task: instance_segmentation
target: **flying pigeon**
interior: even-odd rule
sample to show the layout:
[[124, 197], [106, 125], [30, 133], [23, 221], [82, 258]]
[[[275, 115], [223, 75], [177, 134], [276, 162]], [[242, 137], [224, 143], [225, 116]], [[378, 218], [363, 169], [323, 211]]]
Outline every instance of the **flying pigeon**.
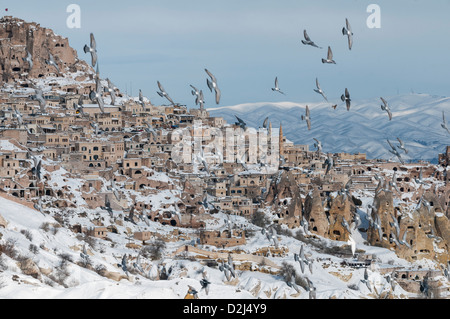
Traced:
[[[303, 244], [300, 249], [299, 254], [295, 253], [294, 254], [294, 260], [297, 262], [299, 262], [302, 273], [304, 273], [305, 267], [305, 265], [311, 265], [312, 264], [310, 260], [307, 259], [304, 253], [304, 249]], [[312, 269], [311, 266], [309, 267], [310, 273]]]
[[321, 141], [317, 140], [319, 139], [313, 138], [314, 139], [316, 143], [314, 143], [314, 147], [318, 148], [317, 149], [317, 152], [319, 155], [322, 150], [322, 145]]
[[97, 62], [97, 55], [96, 42], [93, 33], [90, 33], [90, 46], [86, 45], [84, 47], [84, 52], [86, 53], [90, 53], [91, 55], [91, 64], [94, 68]]
[[263, 123], [263, 128], [268, 128], [268, 123], [269, 117], [266, 117]]
[[26, 124], [24, 123], [22, 114], [21, 113], [19, 110], [17, 110], [16, 106], [14, 106], [15, 118], [16, 116], [19, 126], [25, 126], [26, 129], [28, 133], [31, 133]]
[[297, 293], [300, 293], [300, 290], [298, 286], [295, 282], [295, 275], [292, 275], [290, 281], [287, 281], [286, 279], [286, 284], [290, 287], [295, 289]]
[[342, 30], [343, 35], [348, 37], [348, 45], [350, 51], [352, 49], [353, 41], [353, 33], [350, 25], [347, 18], [346, 19], [346, 28], [345, 26]]
[[445, 117], [445, 113], [446, 112], [442, 111], [443, 117], [443, 123], [441, 125], [442, 129], [443, 127], [450, 135], [450, 131], [447, 125], [447, 123]]
[[32, 172], [36, 177], [39, 182], [41, 179], [41, 173], [42, 161], [38, 159], [39, 158], [33, 156], [34, 166], [32, 169]]
[[193, 287], [189, 285], [187, 286], [189, 287], [188, 294], [189, 294], [193, 296], [195, 298], [193, 299], [198, 299], [198, 291]]
[[217, 79], [215, 77], [211, 72], [206, 69], [205, 70], [205, 71], [209, 76], [212, 79], [207, 79], [207, 85], [211, 92], [214, 88], [215, 94], [216, 104], [219, 104], [221, 95], [221, 91], [220, 90], [217, 83]]
[[111, 178], [111, 188], [114, 194], [114, 195], [119, 202], [121, 200], [121, 196], [116, 186], [115, 182], [113, 178]]
[[87, 244], [84, 244], [82, 250], [82, 252], [80, 252], [80, 257], [84, 259], [85, 260], [89, 259], [89, 256], [87, 252], [86, 245]]
[[326, 168], [326, 172], [325, 175], [329, 175], [328, 174], [334, 165], [334, 161], [332, 157], [330, 156], [329, 155], [325, 161]]
[[24, 62], [28, 63], [29, 67], [29, 69], [30, 71], [33, 67], [33, 62], [31, 53], [27, 50], [26, 53], [27, 51], [27, 56], [23, 58], [22, 58]]
[[408, 155], [408, 150], [406, 149], [404, 144], [402, 140], [401, 139], [397, 137], [397, 139], [399, 143], [399, 144], [398, 148], [404, 151], [406, 155], [407, 153]]
[[44, 211], [43, 210], [41, 198], [39, 198], [37, 203], [36, 203], [32, 206], [42, 214], [45, 215]]
[[44, 114], [46, 110], [46, 102], [43, 96], [43, 91], [40, 89], [35, 89], [36, 99], [39, 103], [41, 113]]
[[266, 233], [266, 236], [268, 240], [273, 241], [275, 247], [278, 248], [278, 243], [277, 232], [276, 230], [272, 225]]
[[172, 105], [176, 105], [175, 104], [173, 101], [164, 89], [160, 82], [158, 81], [157, 80], [157, 84], [158, 86], [160, 91], [156, 92], [162, 97], [165, 97]]
[[420, 169], [418, 178], [414, 178], [414, 181], [418, 184], [425, 184], [424, 180], [423, 182], [423, 177], [422, 166]]
[[390, 226], [394, 228], [396, 232], [395, 234], [397, 239], [398, 238], [400, 237], [400, 227], [396, 218], [391, 214], [391, 217], [393, 221], [388, 223], [390, 224]]
[[316, 85], [317, 89], [314, 89], [315, 92], [322, 95], [324, 99], [328, 102], [328, 100], [320, 86], [317, 77], [316, 80]]
[[127, 260], [126, 254], [125, 253], [120, 264], [117, 264], [117, 266], [123, 270], [128, 277], [128, 273]]
[[145, 108], [145, 104], [143, 94], [141, 90], [139, 90], [139, 105], [140, 103], [142, 107]]
[[304, 39], [306, 40], [301, 40], [301, 41], [304, 45], [308, 45], [318, 48], [322, 49], [322, 48], [318, 46], [312, 41], [311, 40], [309, 36], [308, 35], [306, 30], [303, 31]]
[[349, 111], [351, 106], [351, 100], [349, 92], [347, 88], [345, 88], [345, 92], [342, 96], [341, 94], [341, 100], [346, 103], [347, 111]]
[[83, 97], [81, 94], [76, 104], [74, 102], [74, 108], [77, 114], [82, 114], [84, 113], [83, 104]]
[[97, 76], [96, 81], [96, 91], [91, 91], [89, 95], [89, 96], [92, 101], [96, 101], [102, 113], [104, 113], [105, 112], [104, 107], [104, 103], [102, 95], [103, 90], [102, 87], [100, 79]]
[[200, 106], [200, 110], [203, 110], [204, 108], [204, 102], [205, 104], [203, 92], [204, 91], [200, 90], [198, 100], [198, 102]]
[[306, 121], [308, 129], [309, 130], [311, 130], [311, 124], [310, 115], [310, 111], [308, 105], [306, 105], [306, 108], [305, 115], [302, 115], [301, 118], [302, 120]]
[[246, 128], [246, 123], [241, 119], [237, 116], [235, 114], [235, 116], [238, 121], [239, 122], [235, 124], [239, 125], [245, 132]]
[[91, 121], [90, 126], [93, 128], [95, 136], [97, 136], [99, 134], [100, 128], [98, 124], [99, 123], [93, 122], [92, 123]]
[[394, 147], [388, 139], [387, 141], [391, 148], [389, 151], [391, 153], [395, 155], [400, 161], [403, 165], [405, 164], [403, 158], [402, 158], [400, 153], [398, 151], [395, 146]]
[[144, 120], [144, 124], [146, 124], [145, 130], [146, 132], [151, 134], [153, 138], [154, 141], [156, 141], [156, 138], [157, 134], [155, 130], [151, 124], [149, 122], [145, 121]]
[[361, 221], [360, 215], [357, 213], [356, 212], [353, 216], [352, 222], [354, 223], [354, 228], [355, 230], [360, 226], [362, 222]]
[[376, 230], [377, 228], [378, 232], [378, 233], [380, 241], [382, 241], [383, 236], [382, 227], [381, 229], [381, 224], [378, 214], [377, 214], [373, 221], [373, 224]]
[[390, 110], [390, 108], [386, 100], [382, 97], [380, 97], [380, 98], [383, 103], [383, 105], [381, 105], [381, 108], [382, 110], [387, 112], [389, 117], [389, 120], [392, 120], [392, 114]]
[[360, 281], [364, 283], [365, 283], [369, 290], [372, 291], [371, 284], [368, 273], [367, 268], [365, 268], [364, 275], [364, 279]]
[[109, 197], [107, 194], [105, 197], [105, 206], [101, 208], [107, 211], [112, 218], [113, 213], [110, 203]]
[[397, 184], [396, 176], [396, 172], [394, 172], [392, 179], [389, 183], [389, 185], [395, 189], [398, 194], [400, 194], [400, 191]]
[[111, 105], [115, 105], [115, 97], [116, 99], [115, 92], [115, 87], [111, 81], [109, 80], [111, 79], [107, 79], [108, 86], [104, 88], [105, 93], [106, 92], [109, 92], [111, 97]]
[[284, 95], [286, 94], [284, 93], [280, 90], [277, 77], [275, 79], [275, 86], [276, 87], [272, 88], [272, 91], [278, 92]]
[[328, 48], [327, 58], [325, 59], [322, 58], [322, 63], [332, 64], [336, 64], [336, 63], [333, 59], [333, 54], [331, 49], [329, 45]]
[[50, 52], [49, 55], [49, 59], [44, 61], [46, 64], [51, 65], [55, 67], [58, 73], [60, 73], [60, 70], [52, 54]]
[[300, 224], [303, 228], [304, 233], [307, 235], [309, 235], [309, 224], [305, 217], [303, 216], [301, 221]]
[[352, 236], [349, 236], [349, 238], [347, 242], [350, 245], [352, 253], [352, 257], [355, 256], [356, 248], [356, 243]]
[[139, 251], [138, 256], [137, 254], [136, 260], [133, 264], [133, 267], [137, 270], [142, 274], [144, 273], [144, 270], [143, 269], [140, 261], [141, 251]]
[[306, 290], [309, 291], [309, 299], [316, 299], [316, 288], [313, 284], [311, 280], [308, 278], [306, 278], [307, 282], [307, 285]]
[[205, 289], [206, 295], [208, 295], [209, 291], [209, 289], [211, 282], [210, 282], [208, 277], [206, 271], [203, 271], [202, 276], [203, 277], [200, 281], [201, 286], [202, 288], [200, 289]]
[[190, 85], [193, 90], [191, 90], [192, 95], [196, 96], [195, 104], [197, 105], [199, 104], [199, 100], [200, 92], [197, 88], [192, 85]]
[[407, 246], [410, 250], [411, 249], [411, 245], [408, 243], [406, 238], [407, 236], [407, 230], [406, 228], [404, 232], [401, 240], [399, 240], [400, 244], [403, 245]]
[[341, 224], [351, 235], [351, 231], [348, 223], [346, 219], [343, 216]]

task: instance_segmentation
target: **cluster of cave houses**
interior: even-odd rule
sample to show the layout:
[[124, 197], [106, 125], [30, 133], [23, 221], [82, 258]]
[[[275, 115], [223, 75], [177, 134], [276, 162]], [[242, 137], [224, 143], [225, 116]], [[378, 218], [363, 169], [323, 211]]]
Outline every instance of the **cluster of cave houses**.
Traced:
[[[0, 131], [0, 195], [32, 205], [42, 198], [46, 198], [45, 205], [62, 209], [79, 207], [74, 194], [64, 185], [56, 188], [48, 183], [48, 174], [61, 168], [67, 171], [65, 178], [83, 179], [84, 183], [80, 191], [88, 209], [104, 207], [107, 197], [113, 210], [129, 211], [133, 209], [134, 216], [144, 215], [150, 220], [178, 227], [203, 228], [208, 217], [215, 212], [221, 211], [251, 219], [256, 212], [269, 209], [273, 223], [285, 225], [292, 229], [302, 227], [302, 221], [307, 221], [309, 233], [340, 241], [348, 241], [350, 234], [345, 222], [366, 232], [369, 244], [394, 249], [403, 258], [415, 260], [425, 257], [440, 260], [443, 264], [449, 261], [450, 230], [448, 221], [450, 196], [450, 175], [446, 173], [450, 155], [450, 146], [439, 155], [439, 165], [422, 162], [403, 165], [399, 163], [366, 158], [365, 154], [350, 154], [346, 153], [324, 154], [303, 145], [292, 144], [283, 134], [281, 125], [274, 135], [270, 124], [268, 135], [284, 160], [277, 171], [268, 173], [262, 169], [248, 169], [238, 161], [225, 161], [210, 166], [207, 172], [193, 163], [176, 163], [171, 157], [173, 146], [179, 141], [172, 133], [179, 128], [192, 129], [194, 121], [202, 121], [202, 143], [208, 143], [210, 128], [238, 127], [238, 123], [228, 124], [223, 118], [210, 116], [206, 109], [178, 105], [156, 106], [148, 102], [143, 105], [131, 99], [118, 106], [107, 106], [105, 113], [86, 98], [82, 112], [75, 107], [81, 95], [86, 96], [94, 88], [88, 85], [81, 87], [61, 87], [44, 96], [47, 105], [46, 114], [39, 113], [39, 106], [33, 95], [0, 93], [1, 118]], [[105, 193], [104, 180], [115, 182], [119, 192], [131, 190], [140, 194], [139, 198], [157, 194], [163, 190], [182, 189], [176, 203], [176, 215], [172, 203], [153, 208], [151, 201], [136, 199], [132, 206], [122, 197], [116, 197], [108, 184]], [[201, 231], [201, 243], [221, 247], [229, 247], [244, 244], [246, 240], [244, 230]], [[370, 191], [374, 199], [369, 215], [374, 222], [364, 228], [354, 220], [362, 201], [353, 195], [355, 190]], [[43, 176], [38, 179], [33, 171], [33, 156], [43, 158]], [[103, 224], [91, 230], [94, 236], [106, 236], [109, 229]], [[327, 173], [324, 158], [333, 156], [335, 166]], [[203, 205], [204, 194], [209, 194], [212, 207]], [[21, 114], [23, 123], [17, 122], [16, 110]], [[396, 187], [392, 187], [394, 171]], [[158, 178], [164, 174], [171, 179]]]

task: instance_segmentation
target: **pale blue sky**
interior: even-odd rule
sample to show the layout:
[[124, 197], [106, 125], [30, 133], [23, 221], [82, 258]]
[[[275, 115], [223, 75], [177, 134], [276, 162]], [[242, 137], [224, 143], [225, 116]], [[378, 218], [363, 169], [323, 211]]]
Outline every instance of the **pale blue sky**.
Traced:
[[[450, 0], [425, 0], [372, 0], [322, 0], [316, 1], [282, 0], [278, 1], [252, 0], [241, 1], [233, 0], [169, 0], [89, 1], [85, 0], [57, 1], [14, 0], [2, 2], [4, 14], [12, 15], [53, 29], [56, 33], [69, 38], [70, 45], [78, 51], [79, 58], [91, 61], [81, 48], [89, 41], [90, 32], [94, 33], [98, 47], [100, 70], [103, 77], [109, 77], [120, 89], [136, 95], [140, 88], [154, 104], [167, 103], [156, 92], [158, 79], [174, 101], [194, 107], [189, 84], [204, 90], [207, 107], [215, 107], [213, 94], [207, 89], [205, 67], [215, 74], [222, 90], [221, 106], [266, 101], [318, 102], [323, 99], [313, 91], [316, 76], [331, 101], [337, 102], [347, 86], [354, 100], [414, 92], [450, 96], [450, 58]], [[81, 6], [81, 29], [70, 29], [65, 25], [68, 14], [65, 9], [71, 2]], [[381, 7], [381, 29], [369, 29], [365, 23], [369, 15], [365, 9], [373, 2]], [[340, 33], [346, 18], [350, 20], [354, 34], [354, 45], [352, 51], [348, 51], [346, 38]], [[307, 29], [312, 39], [325, 48], [321, 50], [301, 44], [303, 29]], [[326, 57], [326, 48], [331, 45], [337, 65], [323, 65], [321, 59]], [[277, 75], [281, 89], [288, 94], [283, 96], [271, 91]]]

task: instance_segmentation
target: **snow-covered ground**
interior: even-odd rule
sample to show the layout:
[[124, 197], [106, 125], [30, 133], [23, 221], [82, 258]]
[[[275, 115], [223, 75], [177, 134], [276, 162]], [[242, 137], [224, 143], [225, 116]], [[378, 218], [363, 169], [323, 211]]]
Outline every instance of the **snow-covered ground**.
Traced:
[[[182, 258], [172, 255], [176, 250], [191, 241], [181, 240], [167, 242], [162, 258], [158, 260], [151, 260], [141, 256], [140, 263], [145, 271], [141, 274], [132, 271], [139, 249], [127, 248], [126, 244], [131, 242], [140, 243], [125, 235], [131, 231], [146, 230], [169, 236], [174, 228], [151, 222], [139, 222], [135, 225], [123, 220], [122, 225], [116, 224], [118, 234], [108, 233], [109, 240], [96, 239], [95, 248], [88, 244], [77, 234], [65, 227], [57, 227], [58, 222], [53, 217], [0, 197], [1, 214], [8, 223], [6, 229], [0, 228], [1, 244], [13, 243], [18, 256], [30, 258], [39, 269], [41, 275], [37, 278], [23, 273], [17, 260], [3, 254], [1, 262], [0, 283], [0, 298], [25, 299], [29, 298], [110, 299], [118, 298], [123, 299], [177, 299], [184, 298], [190, 286], [197, 288], [199, 299], [267, 299], [288, 298], [305, 299], [309, 298], [309, 292], [303, 288], [299, 288], [299, 292], [288, 286], [281, 276], [255, 271], [236, 271], [236, 277], [229, 282], [217, 266], [208, 266], [192, 258], [197, 254], [189, 252]], [[289, 252], [283, 257], [267, 256], [270, 260], [281, 266], [285, 262], [292, 265], [300, 277], [310, 279], [316, 288], [317, 298], [334, 298], [345, 299], [376, 298], [392, 288], [385, 278], [377, 270], [384, 265], [392, 265], [408, 267], [416, 267], [397, 257], [394, 252], [384, 249], [365, 245], [363, 237], [356, 230], [353, 235], [357, 243], [357, 249], [377, 256], [377, 263], [368, 270], [371, 284], [374, 289], [370, 291], [363, 279], [364, 269], [355, 269], [341, 265], [342, 258], [323, 253], [291, 236], [280, 236], [280, 246], [287, 248]], [[255, 252], [259, 247], [272, 245], [257, 227], [250, 224], [242, 217], [232, 217], [231, 222], [255, 229], [254, 236], [249, 238], [246, 245], [236, 247], [247, 253]], [[82, 259], [80, 253], [86, 244], [91, 264], [95, 268], [102, 266], [109, 272], [122, 276], [121, 280], [117, 281], [100, 275], [95, 271], [77, 265]], [[294, 261], [294, 253], [298, 253], [303, 245], [307, 258], [314, 260], [311, 273], [308, 267], [303, 274], [298, 263]], [[63, 255], [68, 261], [65, 268], [68, 274], [64, 279], [64, 286], [55, 281], [53, 276], [60, 267]], [[105, 212], [98, 209], [94, 211], [87, 211], [88, 215], [84, 220], [84, 224], [89, 225], [89, 218], [95, 216], [107, 220], [110, 216]], [[203, 271], [207, 272], [210, 283], [209, 295], [202, 289], [200, 283]], [[156, 280], [157, 269], [163, 266], [171, 271], [167, 280]], [[410, 294], [397, 285], [391, 293], [397, 298], [409, 298]], [[118, 267], [124, 254], [129, 256], [128, 263], [129, 277]], [[66, 225], [82, 222], [83, 218], [75, 213], [65, 219]], [[225, 217], [218, 213], [218, 222], [208, 224], [209, 228], [224, 226]], [[343, 246], [348, 243], [320, 239], [325, 245], [336, 246]], [[423, 267], [433, 267], [432, 261], [420, 261]], [[195, 230], [179, 229], [186, 234], [194, 236]], [[219, 250], [214, 247], [205, 247], [199, 246], [197, 248], [207, 250]], [[33, 252], [30, 247], [31, 243], [37, 247]], [[114, 212], [115, 216], [121, 212]]]

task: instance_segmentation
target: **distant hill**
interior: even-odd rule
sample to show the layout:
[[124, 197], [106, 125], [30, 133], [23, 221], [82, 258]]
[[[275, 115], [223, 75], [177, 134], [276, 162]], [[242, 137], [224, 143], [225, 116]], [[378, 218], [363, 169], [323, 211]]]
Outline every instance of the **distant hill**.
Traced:
[[[230, 123], [236, 122], [235, 114], [247, 122], [248, 126], [257, 128], [261, 126], [267, 115], [274, 128], [282, 124], [284, 134], [288, 139], [296, 144], [308, 144], [313, 149], [314, 137], [322, 141], [324, 152], [331, 152], [366, 153], [368, 158], [390, 159], [397, 160], [389, 151], [388, 138], [394, 145], [398, 145], [397, 136], [405, 143], [409, 153], [402, 155], [406, 162], [410, 161], [425, 160], [436, 164], [438, 155], [443, 152], [446, 145], [450, 145], [450, 135], [441, 127], [442, 119], [442, 111], [446, 111], [446, 118], [450, 120], [450, 97], [436, 96], [425, 94], [411, 94], [388, 97], [384, 97], [388, 102], [394, 117], [390, 122], [387, 113], [381, 109], [382, 100], [376, 99], [353, 101], [349, 112], [343, 103], [339, 103], [335, 111], [329, 103], [299, 103], [289, 102], [271, 103], [259, 102], [207, 109], [212, 116], [221, 116]], [[309, 132], [305, 122], [301, 120], [301, 115], [305, 113], [305, 105], [310, 107], [312, 127]]]

